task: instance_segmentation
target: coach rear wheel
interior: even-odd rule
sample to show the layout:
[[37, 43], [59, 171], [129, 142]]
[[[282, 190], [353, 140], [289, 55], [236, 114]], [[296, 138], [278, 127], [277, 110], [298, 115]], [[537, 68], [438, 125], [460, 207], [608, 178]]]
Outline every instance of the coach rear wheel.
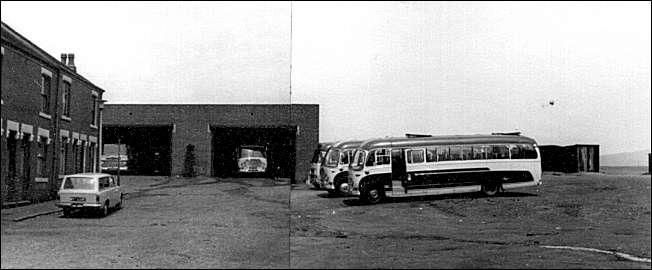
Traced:
[[490, 196], [494, 196], [499, 193], [500, 189], [501, 189], [500, 184], [494, 183], [487, 183], [489, 184], [484, 184], [482, 187], [482, 191], [485, 195]]

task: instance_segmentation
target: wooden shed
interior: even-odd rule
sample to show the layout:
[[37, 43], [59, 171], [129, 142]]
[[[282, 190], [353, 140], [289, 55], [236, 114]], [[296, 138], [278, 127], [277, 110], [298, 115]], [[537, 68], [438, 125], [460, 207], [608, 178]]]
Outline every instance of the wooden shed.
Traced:
[[553, 171], [569, 173], [580, 172], [599, 172], [600, 165], [599, 162], [599, 145], [576, 144], [576, 145], [565, 146], [551, 145], [543, 145], [539, 146], [541, 154], [542, 166], [542, 171]]

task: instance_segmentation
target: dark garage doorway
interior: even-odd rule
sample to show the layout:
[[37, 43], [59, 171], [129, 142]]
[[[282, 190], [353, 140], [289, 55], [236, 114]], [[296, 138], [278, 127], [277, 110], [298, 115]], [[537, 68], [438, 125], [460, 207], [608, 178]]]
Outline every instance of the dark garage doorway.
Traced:
[[[259, 127], [235, 127], [211, 126], [212, 140], [212, 168], [213, 176], [222, 177], [245, 176], [259, 175], [265, 177], [294, 178], [296, 154], [295, 146], [296, 142], [296, 127], [283, 126]], [[265, 146], [267, 149], [267, 168], [266, 172], [261, 174], [241, 173], [238, 172], [237, 155], [237, 148], [244, 145], [254, 145]]]
[[127, 165], [129, 170], [120, 172], [121, 174], [130, 175], [171, 175], [171, 151], [172, 125], [155, 126], [104, 126], [102, 132], [103, 146], [110, 144], [122, 144], [126, 150], [128, 158]]

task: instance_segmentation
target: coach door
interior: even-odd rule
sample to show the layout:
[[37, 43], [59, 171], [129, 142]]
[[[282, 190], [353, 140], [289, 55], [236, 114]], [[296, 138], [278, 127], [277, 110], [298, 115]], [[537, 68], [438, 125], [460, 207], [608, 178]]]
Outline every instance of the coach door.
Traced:
[[406, 166], [404, 153], [402, 149], [392, 149], [391, 153], [392, 159], [392, 171], [391, 175], [392, 177], [392, 187], [393, 191], [405, 191], [406, 183], [405, 184], [406, 178]]

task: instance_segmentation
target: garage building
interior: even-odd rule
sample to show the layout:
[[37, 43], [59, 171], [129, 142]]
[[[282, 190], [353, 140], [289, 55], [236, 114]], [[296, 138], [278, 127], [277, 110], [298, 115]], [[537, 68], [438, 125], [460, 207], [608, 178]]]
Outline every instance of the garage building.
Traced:
[[105, 104], [103, 111], [102, 144], [126, 144], [129, 160], [129, 173], [139, 175], [183, 175], [190, 166], [197, 175], [207, 175], [224, 177], [235, 175], [237, 170], [236, 149], [243, 145], [261, 145], [267, 147], [267, 176], [290, 178], [293, 184], [307, 177], [310, 167], [310, 159], [319, 139], [319, 114], [318, 105], [308, 104], [271, 104], [187, 105], [149, 104]]

